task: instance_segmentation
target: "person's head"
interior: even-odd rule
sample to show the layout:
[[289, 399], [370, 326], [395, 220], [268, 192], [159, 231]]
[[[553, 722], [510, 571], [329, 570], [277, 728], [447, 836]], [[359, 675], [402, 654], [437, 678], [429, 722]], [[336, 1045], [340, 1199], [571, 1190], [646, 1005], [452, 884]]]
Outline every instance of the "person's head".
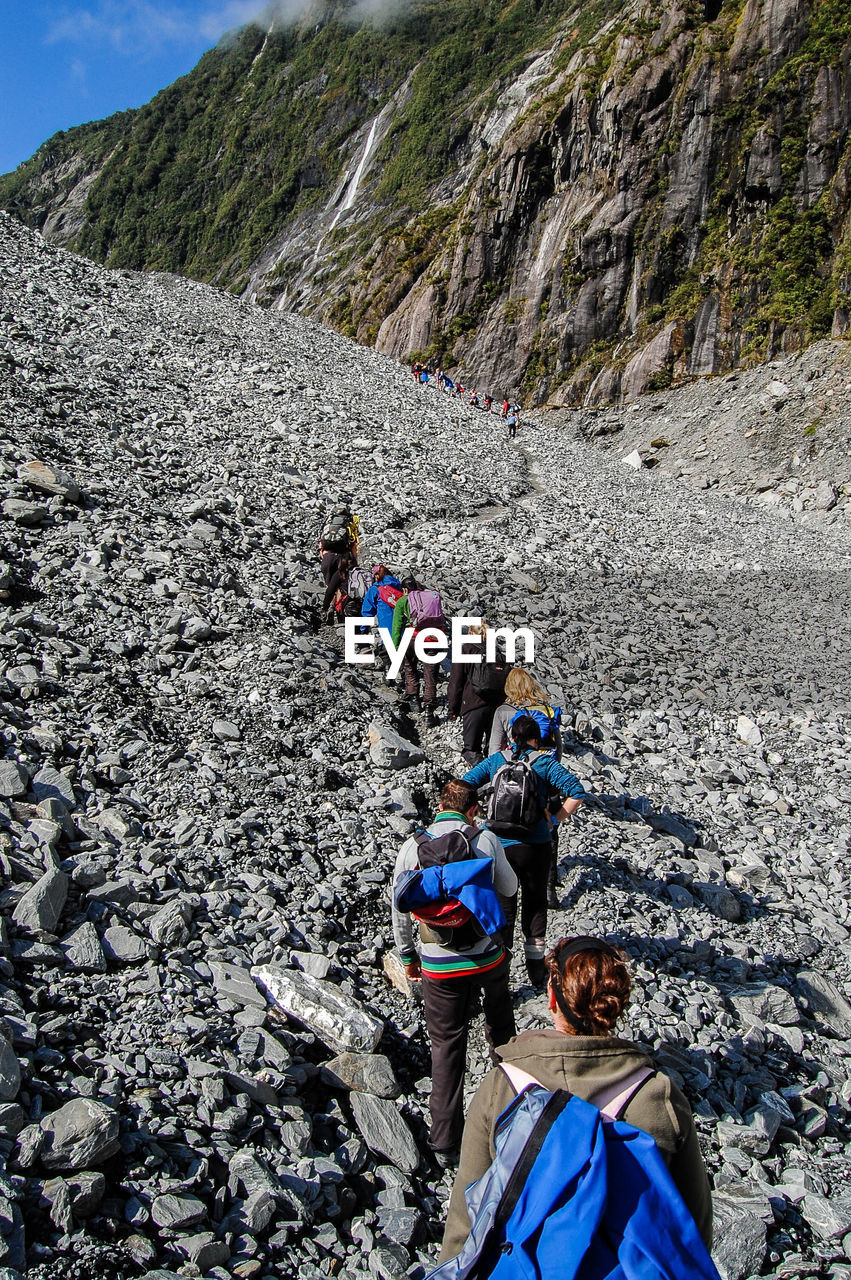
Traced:
[[519, 751], [530, 749], [540, 750], [541, 746], [541, 729], [534, 717], [527, 715], [518, 715], [511, 725], [510, 729], [512, 738], [515, 748]]
[[401, 576], [400, 580], [402, 588], [406, 591], [411, 591], [419, 589], [419, 584], [414, 574], [409, 569]]
[[545, 961], [549, 976], [549, 1004], [557, 1029], [569, 1035], [604, 1036], [611, 1034], [629, 1003], [632, 981], [627, 955], [603, 940], [591, 937], [561, 938], [546, 957]]
[[382, 564], [378, 564], [373, 567], [372, 575], [374, 582], [380, 582], [383, 578], [389, 574], [388, 568]]
[[507, 675], [505, 685], [505, 692], [507, 700], [517, 706], [528, 705], [534, 703], [547, 703], [547, 693], [542, 687], [523, 667], [515, 667]]
[[459, 779], [450, 779], [443, 787], [440, 794], [440, 811], [450, 810], [461, 813], [471, 819], [478, 806], [477, 788]]

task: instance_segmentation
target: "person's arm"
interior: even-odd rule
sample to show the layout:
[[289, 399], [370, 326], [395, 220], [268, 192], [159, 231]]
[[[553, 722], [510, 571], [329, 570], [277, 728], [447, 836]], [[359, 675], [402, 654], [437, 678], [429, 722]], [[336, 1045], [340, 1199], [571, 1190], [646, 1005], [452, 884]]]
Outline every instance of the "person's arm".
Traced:
[[447, 690], [447, 707], [450, 718], [457, 717], [461, 711], [464, 686], [469, 668], [467, 664], [453, 663], [451, 667]]
[[391, 633], [394, 646], [398, 649], [399, 643], [403, 632], [410, 620], [410, 611], [408, 603], [408, 595], [401, 596], [394, 607]]
[[373, 585], [366, 593], [363, 599], [361, 613], [361, 617], [369, 617], [376, 616], [377, 612], [378, 590], [377, 586]]
[[512, 897], [518, 890], [518, 879], [515, 872], [508, 862], [503, 844], [493, 833], [486, 830], [477, 838], [477, 844], [481, 845], [482, 850], [491, 856], [494, 864], [493, 876], [494, 886], [498, 893], [506, 897]]
[[491, 764], [492, 756], [488, 757], [472, 768], [463, 775], [462, 780], [476, 787], [480, 787], [491, 778]]
[[507, 728], [513, 708], [508, 704], [502, 704], [497, 709], [494, 715], [488, 746], [489, 755], [503, 750], [508, 744]]
[[580, 781], [560, 764], [551, 758], [547, 758], [544, 767], [544, 775], [549, 783], [562, 794], [566, 797], [560, 809], [552, 815], [554, 821], [558, 823], [563, 821], [574, 813], [586, 797], [586, 792]]
[[419, 973], [419, 955], [414, 924], [410, 913], [399, 911], [395, 904], [394, 896], [396, 883], [404, 871], [415, 869], [418, 864], [415, 841], [408, 839], [402, 846], [397, 856], [390, 890], [392, 923], [394, 940], [409, 977], [415, 980]]

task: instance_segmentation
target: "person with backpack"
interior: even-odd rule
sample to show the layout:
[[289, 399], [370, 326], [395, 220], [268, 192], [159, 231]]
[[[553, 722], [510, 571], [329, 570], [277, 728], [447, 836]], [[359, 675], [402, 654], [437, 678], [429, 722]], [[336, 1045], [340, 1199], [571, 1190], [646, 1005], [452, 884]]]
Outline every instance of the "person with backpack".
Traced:
[[[489, 735], [496, 709], [505, 699], [504, 689], [508, 668], [504, 662], [486, 663], [483, 653], [482, 661], [470, 663], [452, 662], [447, 690], [449, 719], [453, 720], [460, 716], [462, 721], [463, 748], [462, 753], [465, 762], [472, 765], [482, 760], [482, 748]], [[484, 651], [487, 628], [485, 622], [470, 628], [465, 637], [465, 648], [471, 655], [478, 649]]]
[[359, 531], [359, 518], [347, 508], [339, 508], [326, 517], [318, 544], [321, 573], [327, 590], [332, 578], [339, 569], [343, 558], [349, 558], [353, 563], [357, 563]]
[[[425, 630], [434, 630], [446, 635], [447, 629], [441, 596], [437, 591], [422, 587], [410, 573], [401, 583], [404, 593], [395, 604], [392, 627], [393, 644], [398, 648], [404, 631], [408, 627], [413, 628], [415, 636]], [[415, 654], [413, 640], [405, 652], [402, 665], [405, 682], [405, 697], [416, 705], [419, 699], [419, 667], [423, 667], [423, 684], [422, 705], [429, 727], [436, 722], [435, 710], [439, 663], [420, 663]]]
[[517, 416], [513, 408], [511, 408], [507, 415], [507, 430], [508, 438], [512, 439], [516, 437], [518, 421]]
[[[360, 610], [360, 616], [364, 618], [377, 617], [377, 626], [392, 634], [393, 613], [397, 602], [403, 593], [400, 581], [383, 563], [374, 566], [372, 573], [372, 584], [364, 595]], [[375, 651], [378, 661], [386, 671], [389, 665], [390, 657], [386, 647], [376, 639]]]
[[[562, 756], [561, 709], [550, 704], [545, 689], [522, 667], [515, 667], [508, 673], [505, 686], [506, 701], [495, 712], [488, 748], [490, 754], [505, 750], [511, 742], [511, 724], [524, 710], [536, 719], [541, 729], [541, 749], [551, 754], [556, 761], [560, 761]], [[547, 883], [547, 906], [554, 909], [559, 906], [557, 891], [558, 865], [558, 825], [551, 828], [551, 849]], [[558, 792], [550, 794], [547, 805], [548, 811], [557, 806]]]
[[[718, 1280], [708, 1252], [712, 1242], [712, 1201], [691, 1110], [682, 1092], [641, 1046], [613, 1034], [629, 1003], [632, 981], [627, 955], [600, 938], [562, 938], [546, 957], [549, 1007], [554, 1028], [527, 1030], [497, 1051], [501, 1063], [486, 1076], [469, 1106], [438, 1266], [427, 1280], [457, 1280], [466, 1275], [489, 1276], [494, 1269], [477, 1248], [486, 1239], [497, 1260], [528, 1247], [530, 1273], [551, 1280], [580, 1271], [580, 1257], [593, 1258], [599, 1269], [581, 1269], [583, 1278], [608, 1274]], [[508, 1191], [512, 1173], [527, 1207], [536, 1215], [521, 1226], [507, 1199], [492, 1192], [489, 1203], [502, 1222], [492, 1227], [474, 1211], [477, 1227], [472, 1235], [468, 1203], [484, 1209], [484, 1183], [492, 1181], [502, 1160], [501, 1181]], [[555, 1121], [549, 1101], [551, 1128], [538, 1120], [534, 1141], [514, 1126], [533, 1123], [527, 1109], [544, 1101], [542, 1089], [568, 1102]], [[537, 1152], [527, 1170], [508, 1167], [512, 1137], [514, 1151], [534, 1146]], [[636, 1266], [615, 1271], [614, 1248], [623, 1260], [631, 1238]], [[587, 1131], [597, 1140], [587, 1159], [582, 1140]], [[606, 1196], [606, 1174], [619, 1182]], [[664, 1268], [650, 1269], [653, 1256], [663, 1260]], [[585, 1223], [586, 1240], [577, 1239]]]
[[[492, 754], [465, 774], [463, 780], [477, 787], [492, 782], [486, 826], [497, 835], [505, 846], [509, 863], [517, 874], [521, 892], [521, 924], [527, 973], [533, 986], [542, 986], [547, 978], [544, 961], [547, 920], [547, 878], [551, 852], [551, 825], [563, 822], [578, 809], [586, 794], [579, 780], [542, 749], [540, 728], [533, 716], [523, 714], [511, 724], [513, 750]], [[505, 904], [507, 921], [506, 942], [512, 947], [517, 905], [516, 897]], [[554, 813], [547, 806], [553, 791], [566, 797]]]
[[[508, 981], [509, 959], [499, 932], [504, 919], [499, 895], [509, 896], [516, 891], [517, 879], [496, 836], [474, 825], [478, 807], [475, 787], [453, 779], [442, 788], [438, 816], [425, 830], [404, 841], [394, 868], [392, 917], [394, 938], [410, 981], [421, 981], [425, 1019], [431, 1049], [430, 1146], [440, 1167], [456, 1164], [463, 1126], [463, 1096], [469, 1026], [481, 996], [486, 1036], [493, 1062], [497, 1061], [495, 1049], [516, 1034]], [[415, 936], [415, 921], [419, 928], [419, 948]]]

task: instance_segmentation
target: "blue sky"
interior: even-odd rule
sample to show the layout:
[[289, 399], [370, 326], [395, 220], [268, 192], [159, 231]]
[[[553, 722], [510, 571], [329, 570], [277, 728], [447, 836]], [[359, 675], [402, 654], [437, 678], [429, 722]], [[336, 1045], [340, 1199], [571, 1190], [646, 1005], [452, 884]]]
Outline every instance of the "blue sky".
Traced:
[[41, 143], [57, 131], [144, 103], [179, 76], [187, 72], [224, 32], [245, 23], [262, 9], [262, 0], [65, 0], [0, 0], [0, 174], [11, 170], [34, 153]]

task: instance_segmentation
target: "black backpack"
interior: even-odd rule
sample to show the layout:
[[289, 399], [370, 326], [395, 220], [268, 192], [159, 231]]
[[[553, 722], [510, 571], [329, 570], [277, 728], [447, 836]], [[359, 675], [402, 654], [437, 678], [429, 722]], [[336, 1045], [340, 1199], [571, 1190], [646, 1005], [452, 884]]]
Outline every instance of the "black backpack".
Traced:
[[545, 806], [542, 796], [542, 780], [532, 768], [532, 761], [545, 753], [532, 751], [526, 758], [506, 757], [506, 763], [499, 767], [493, 777], [488, 809], [488, 826], [495, 834], [523, 840], [545, 815]]
[[490, 700], [495, 700], [504, 697], [505, 682], [509, 668], [503, 663], [497, 662], [491, 663], [483, 661], [473, 664], [470, 679], [472, 689], [478, 696]]
[[[471, 912], [455, 898], [447, 898], [443, 902], [411, 912], [414, 917], [429, 936], [422, 938], [459, 951], [468, 950], [487, 935]], [[439, 836], [433, 836], [424, 831], [414, 835], [419, 863], [423, 869], [452, 862], [461, 862], [478, 858], [472, 842], [480, 833], [479, 828], [469, 825], [461, 829], [453, 829]]]

